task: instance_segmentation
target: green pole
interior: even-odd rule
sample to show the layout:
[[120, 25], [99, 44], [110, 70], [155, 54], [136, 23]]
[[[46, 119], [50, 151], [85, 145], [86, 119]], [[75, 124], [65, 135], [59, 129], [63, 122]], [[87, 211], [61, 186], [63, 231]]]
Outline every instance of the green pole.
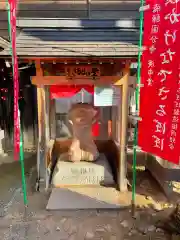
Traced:
[[[20, 126], [20, 159], [21, 169], [22, 183], [23, 197], [24, 201], [24, 205], [27, 206], [28, 202], [27, 197], [27, 192], [26, 179], [25, 174], [24, 159], [24, 155], [23, 140], [22, 133], [21, 124]], [[20, 122], [20, 119], [19, 120]]]
[[[144, 12], [142, 8], [140, 11], [140, 26], [139, 43], [138, 60], [137, 75], [136, 86], [135, 95], [136, 113], [139, 114], [139, 100], [140, 92], [141, 74], [141, 58], [142, 46], [143, 28]], [[136, 189], [136, 169], [137, 155], [136, 146], [137, 148], [138, 135], [137, 137], [138, 131], [138, 122], [136, 122], [135, 127], [134, 138], [133, 157], [133, 173], [132, 192], [132, 215], [135, 216], [135, 207]], [[141, 7], [145, 6], [144, 5], [144, 0], [141, 0]]]
[[[19, 114], [18, 114], [20, 130], [20, 163], [21, 167], [22, 183], [23, 197], [24, 201], [24, 205], [27, 205], [28, 201], [27, 200], [27, 190], [25, 174], [24, 161], [24, 155], [23, 142], [22, 131], [20, 121], [20, 114]], [[10, 15], [10, 7], [8, 2], [7, 1], [8, 17], [8, 29], [10, 41], [12, 43], [11, 38], [11, 32]], [[14, 63], [12, 51], [12, 44], [11, 45], [10, 50], [11, 48], [10, 52], [12, 56], [12, 63], [14, 66]], [[13, 70], [13, 76], [14, 74], [14, 68]], [[20, 113], [20, 109], [19, 112]]]

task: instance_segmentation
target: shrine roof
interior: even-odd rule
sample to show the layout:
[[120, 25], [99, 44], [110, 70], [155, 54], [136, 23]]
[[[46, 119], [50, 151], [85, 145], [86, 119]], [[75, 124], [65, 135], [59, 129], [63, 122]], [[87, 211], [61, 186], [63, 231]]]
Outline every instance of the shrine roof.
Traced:
[[[21, 27], [21, 30], [17, 37], [17, 53], [19, 57], [83, 57], [135, 57], [138, 53], [138, 47], [139, 31], [137, 28], [136, 23], [132, 20], [109, 20], [103, 19], [99, 20], [67, 19], [37, 19], [36, 27], [31, 27], [35, 25], [35, 19], [26, 19], [22, 21], [24, 22], [22, 27], [20, 20], [17, 25]], [[10, 52], [10, 46], [7, 46], [0, 54], [2, 56], [9, 56]]]

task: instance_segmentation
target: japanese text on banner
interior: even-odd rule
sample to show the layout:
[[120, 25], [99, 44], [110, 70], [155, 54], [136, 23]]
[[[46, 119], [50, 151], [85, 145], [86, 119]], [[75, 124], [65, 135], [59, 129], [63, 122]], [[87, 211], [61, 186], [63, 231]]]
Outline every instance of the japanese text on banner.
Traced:
[[180, 53], [179, 49], [180, 33], [180, 0], [151, 0], [147, 0], [146, 3], [150, 5], [150, 10], [145, 12], [144, 25], [144, 45], [147, 50], [143, 52], [142, 58], [141, 81], [145, 86], [141, 89], [140, 102], [140, 115], [142, 120], [139, 124], [139, 130], [138, 143], [142, 148], [145, 151], [158, 156], [164, 159], [177, 164], [179, 163], [179, 154], [178, 146], [180, 143], [180, 128], [179, 124], [180, 110], [179, 106], [180, 102], [180, 85], [179, 81], [180, 65]]

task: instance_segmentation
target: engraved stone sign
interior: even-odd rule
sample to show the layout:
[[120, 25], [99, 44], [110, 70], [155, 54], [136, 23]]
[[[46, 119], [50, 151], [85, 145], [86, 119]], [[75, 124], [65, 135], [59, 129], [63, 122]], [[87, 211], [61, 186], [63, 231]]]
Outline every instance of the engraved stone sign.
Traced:
[[114, 184], [114, 181], [110, 166], [105, 156], [105, 155], [102, 154], [99, 159], [95, 162], [77, 162], [75, 163], [62, 161], [58, 161], [58, 162], [54, 171], [53, 177], [52, 179], [52, 183], [57, 186], [58, 185], [107, 185]]

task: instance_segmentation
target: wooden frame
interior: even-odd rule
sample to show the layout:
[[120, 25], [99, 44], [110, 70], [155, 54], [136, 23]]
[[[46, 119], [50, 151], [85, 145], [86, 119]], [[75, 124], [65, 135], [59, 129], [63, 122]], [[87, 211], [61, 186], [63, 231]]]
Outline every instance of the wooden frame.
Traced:
[[121, 62], [125, 62], [129, 60], [131, 63], [135, 62], [133, 63], [137, 62], [137, 58], [133, 57], [135, 58], [130, 57], [124, 58], [114, 58], [100, 57], [102, 58], [94, 57], [93, 58], [87, 57], [78, 57], [80, 58], [74, 57], [67, 57], [63, 58], [55, 57], [41, 57], [37, 56], [39, 57], [27, 57], [22, 59], [26, 62], [37, 61], [41, 61], [46, 63], [47, 62], [52, 62], [54, 61], [58, 63], [63, 63], [67, 62], [68, 63], [76, 63], [76, 61], [83, 61], [88, 62], [88, 61], [93, 63], [96, 62], [110, 63], [112, 61]]
[[[44, 140], [45, 145], [44, 154], [45, 160], [46, 158], [45, 164], [46, 172], [45, 170], [46, 178], [46, 188], [48, 188], [48, 182], [49, 180], [47, 176], [47, 160], [49, 157], [49, 152], [48, 154], [49, 149], [50, 137], [49, 133], [50, 133], [49, 125], [50, 109], [49, 102], [46, 100], [49, 99], [48, 86], [53, 85], [61, 85], [74, 84], [78, 85], [82, 84], [93, 85], [110, 85], [115, 84], [113, 85], [119, 86], [122, 92], [122, 99], [121, 118], [121, 126], [120, 139], [119, 154], [118, 179], [118, 185], [121, 192], [127, 191], [126, 170], [126, 159], [127, 152], [126, 148], [127, 142], [127, 132], [128, 110], [128, 91], [129, 83], [130, 65], [130, 61], [126, 61], [125, 67], [123, 71], [123, 77], [117, 76], [102, 76], [96, 81], [89, 79], [78, 79], [75, 81], [69, 80], [64, 76], [43, 76], [43, 73], [41, 67], [40, 59], [35, 61], [37, 73], [35, 77], [32, 77], [32, 84], [36, 85], [38, 90], [38, 117], [39, 131], [39, 135], [42, 141], [43, 137], [41, 135], [42, 131], [41, 128], [43, 128], [42, 123], [42, 113], [39, 113], [39, 111], [43, 111], [44, 121]], [[42, 144], [38, 143], [39, 147]], [[41, 148], [38, 147], [38, 152]], [[40, 162], [40, 159], [37, 160]]]
[[[122, 85], [124, 81], [124, 75], [123, 77], [117, 76], [102, 76], [96, 81], [95, 81], [88, 79], [78, 79], [75, 81], [67, 79], [66, 76], [40, 76], [42, 77], [35, 76], [34, 78], [33, 76], [31, 80], [32, 84], [33, 84], [37, 86], [46, 85], [46, 86], [53, 85], [73, 85], [71, 84], [78, 85], [91, 85], [102, 86], [103, 85], [107, 86], [111, 84], [118, 85]], [[125, 78], [126, 80], [126, 77]]]
[[123, 192], [127, 191], [127, 185], [126, 174], [127, 168], [126, 170], [127, 162], [127, 147], [126, 149], [127, 143], [127, 134], [128, 116], [128, 100], [129, 82], [130, 68], [130, 64], [131, 63], [127, 62], [124, 71], [124, 75], [122, 83], [122, 100], [121, 119], [121, 123], [120, 148], [119, 171], [119, 179], [118, 177], [119, 182], [118, 183], [120, 191]]

